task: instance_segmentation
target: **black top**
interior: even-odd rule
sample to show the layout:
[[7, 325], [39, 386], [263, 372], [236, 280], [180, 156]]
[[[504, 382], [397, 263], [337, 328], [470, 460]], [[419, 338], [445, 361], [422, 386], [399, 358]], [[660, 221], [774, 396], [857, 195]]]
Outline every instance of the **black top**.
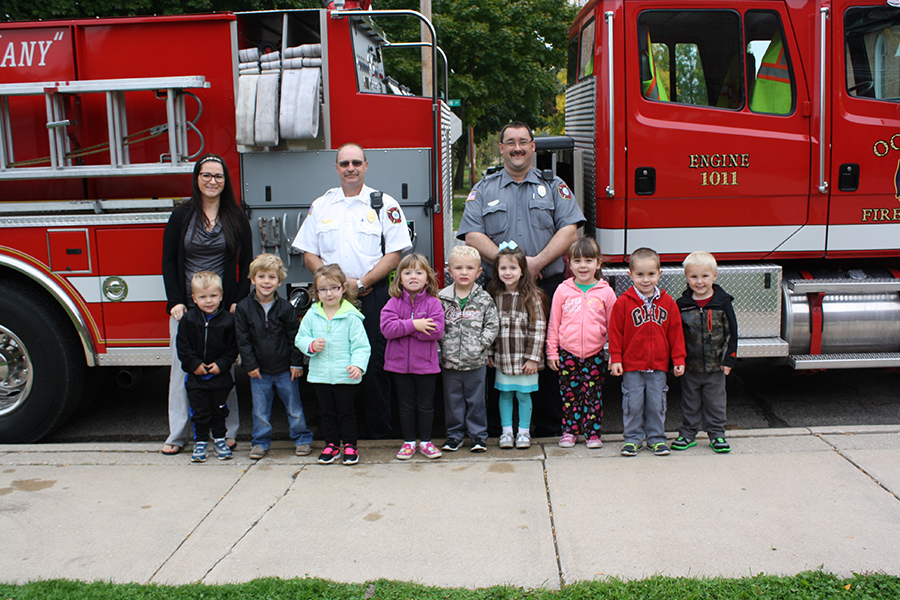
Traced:
[[[167, 312], [179, 303], [189, 307], [190, 293], [186, 285], [184, 238], [194, 213], [190, 202], [177, 206], [172, 213], [164, 231], [162, 257], [162, 270], [167, 298]], [[237, 257], [226, 251], [224, 270], [221, 274], [223, 282], [223, 306], [226, 310], [248, 295], [250, 287], [248, 276], [249, 267], [252, 257], [252, 238], [248, 222], [239, 233], [239, 249]]]

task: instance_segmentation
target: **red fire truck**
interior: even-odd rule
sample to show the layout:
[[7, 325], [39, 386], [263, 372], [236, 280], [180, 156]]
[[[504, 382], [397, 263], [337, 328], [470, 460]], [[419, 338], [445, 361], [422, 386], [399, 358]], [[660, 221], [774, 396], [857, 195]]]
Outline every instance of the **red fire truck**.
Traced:
[[[686, 288], [679, 264], [691, 250], [709, 250], [719, 258], [719, 283], [734, 296], [740, 331], [739, 356], [781, 357], [796, 369], [900, 366], [900, 272], [897, 258], [900, 230], [900, 8], [878, 0], [590, 0], [570, 30], [565, 130], [575, 146], [553, 160], [572, 170], [575, 187], [605, 257], [621, 264], [633, 250], [645, 246], [658, 250], [664, 262], [662, 285], [677, 296]], [[619, 294], [630, 284], [623, 267], [606, 270]]]
[[[394, 196], [403, 206], [417, 251], [442, 264], [451, 225], [449, 159], [451, 114], [433, 83], [430, 97], [416, 97], [384, 71], [394, 46], [423, 46], [417, 43], [390, 44], [377, 24], [388, 18], [426, 19], [411, 11], [298, 10], [255, 13], [11, 23], [0, 24], [0, 442], [27, 442], [40, 439], [66, 419], [89, 395], [100, 365], [123, 369], [168, 364], [166, 299], [161, 274], [162, 231], [175, 204], [190, 196], [192, 160], [206, 151], [224, 156], [251, 224], [255, 250], [280, 253], [289, 271], [285, 293], [299, 300], [311, 277], [290, 245], [313, 199], [338, 183], [333, 167], [337, 147], [346, 142], [358, 142], [368, 149], [368, 185]], [[427, 43], [438, 74], [437, 46]]]

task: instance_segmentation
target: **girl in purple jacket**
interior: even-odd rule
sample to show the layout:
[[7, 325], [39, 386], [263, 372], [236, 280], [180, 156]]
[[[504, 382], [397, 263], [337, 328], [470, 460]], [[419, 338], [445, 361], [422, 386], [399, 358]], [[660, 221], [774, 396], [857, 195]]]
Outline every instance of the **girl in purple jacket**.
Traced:
[[426, 458], [435, 459], [441, 457], [441, 452], [431, 441], [434, 410], [433, 401], [436, 378], [441, 369], [438, 357], [438, 341], [444, 333], [444, 311], [437, 297], [438, 285], [435, 275], [425, 256], [418, 254], [409, 254], [400, 261], [389, 290], [391, 297], [381, 312], [380, 328], [387, 340], [384, 370], [392, 373], [398, 398], [401, 429], [404, 442], [397, 454], [399, 460], [409, 460], [416, 452], [416, 426], [421, 437], [417, 448]]

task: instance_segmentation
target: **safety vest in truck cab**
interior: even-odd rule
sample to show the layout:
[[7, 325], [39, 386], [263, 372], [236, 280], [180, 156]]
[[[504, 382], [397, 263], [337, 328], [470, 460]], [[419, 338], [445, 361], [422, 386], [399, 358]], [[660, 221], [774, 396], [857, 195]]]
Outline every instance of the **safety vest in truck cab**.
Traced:
[[760, 67], [758, 71], [751, 101], [751, 109], [755, 112], [778, 114], [788, 114], [791, 110], [792, 98], [790, 74], [780, 32], [776, 32], [773, 37], [765, 53]]
[[660, 85], [657, 75], [650, 36], [648, 31], [647, 38], [647, 50], [646, 55], [649, 68], [650, 80], [642, 80], [642, 90], [645, 97], [649, 99], [668, 102], [669, 98], [666, 89]]

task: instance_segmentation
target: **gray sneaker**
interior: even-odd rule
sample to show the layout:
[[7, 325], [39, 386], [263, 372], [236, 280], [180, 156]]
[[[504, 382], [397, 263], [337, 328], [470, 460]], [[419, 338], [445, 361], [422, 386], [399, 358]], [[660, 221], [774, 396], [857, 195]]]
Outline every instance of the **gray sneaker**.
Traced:
[[311, 452], [311, 448], [310, 444], [298, 444], [295, 448], [295, 456], [308, 456]]
[[499, 447], [502, 449], [510, 449], [514, 447], [514, 437], [512, 432], [508, 432], [502, 434], [499, 439]]
[[259, 445], [253, 445], [249, 454], [249, 458], [254, 460], [258, 460], [264, 458], [267, 453], [267, 449]]

